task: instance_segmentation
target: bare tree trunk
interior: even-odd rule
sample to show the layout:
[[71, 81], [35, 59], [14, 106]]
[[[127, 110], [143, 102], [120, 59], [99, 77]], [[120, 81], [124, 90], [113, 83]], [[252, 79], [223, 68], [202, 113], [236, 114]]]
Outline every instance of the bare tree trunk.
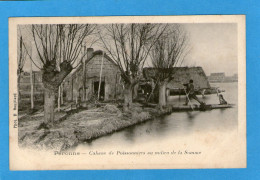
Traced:
[[43, 82], [45, 88], [44, 101], [44, 115], [45, 123], [50, 124], [52, 125], [54, 120], [55, 97], [55, 92], [57, 92], [63, 81], [66, 76], [71, 72], [72, 68], [72, 67], [67, 61], [63, 61], [60, 66], [61, 68], [60, 72], [57, 73], [55, 70], [54, 65], [51, 64], [47, 65], [49, 66], [45, 65], [46, 69], [43, 70], [42, 82]]
[[[95, 29], [95, 25], [91, 25], [87, 24], [81, 25], [72, 24], [64, 25], [59, 24], [53, 25], [48, 24], [44, 25], [28, 25], [31, 29], [31, 34], [27, 34], [33, 38], [32, 44], [33, 43], [32, 47], [35, 47], [37, 51], [37, 59], [42, 67], [37, 66], [38, 63], [34, 63], [34, 61], [31, 56], [27, 53], [34, 64], [37, 67], [42, 70], [42, 82], [45, 89], [44, 106], [45, 111], [44, 115], [46, 124], [53, 123], [54, 119], [54, 115], [55, 95], [61, 85], [64, 79], [72, 70], [75, 63], [78, 64], [78, 62], [82, 44], [84, 44], [87, 37], [94, 33]], [[59, 90], [59, 102], [61, 99], [61, 90]]]
[[138, 95], [139, 83], [135, 85], [133, 89], [133, 99], [137, 99], [138, 97]]
[[61, 92], [60, 97], [61, 95], [61, 100], [60, 101], [62, 102], [60, 102], [62, 106], [64, 103], [63, 94], [64, 88], [64, 84], [62, 83], [60, 87], [61, 88]]
[[34, 89], [33, 74], [32, 65], [32, 61], [29, 62], [31, 62], [30, 67], [31, 68], [30, 71], [30, 77], [31, 91], [31, 109], [34, 109]]
[[132, 106], [132, 99], [133, 99], [132, 95], [133, 91], [132, 90], [132, 86], [130, 85], [125, 85], [124, 94], [124, 104], [123, 109], [124, 111], [128, 111], [130, 109], [128, 108]]
[[[100, 74], [99, 84], [98, 91], [98, 101], [100, 97], [100, 91], [102, 78], [102, 74], [104, 59], [104, 50], [103, 52], [102, 61], [101, 65]], [[105, 99], [105, 98], [104, 97], [104, 99]]]
[[159, 84], [159, 106], [161, 110], [165, 105], [166, 107], [166, 82], [163, 82]]
[[60, 112], [61, 100], [61, 86], [60, 84], [58, 91], [58, 112]]
[[54, 121], [54, 116], [55, 100], [55, 91], [53, 89], [49, 89], [45, 88], [44, 91], [44, 120], [46, 124], [48, 124], [53, 125]]

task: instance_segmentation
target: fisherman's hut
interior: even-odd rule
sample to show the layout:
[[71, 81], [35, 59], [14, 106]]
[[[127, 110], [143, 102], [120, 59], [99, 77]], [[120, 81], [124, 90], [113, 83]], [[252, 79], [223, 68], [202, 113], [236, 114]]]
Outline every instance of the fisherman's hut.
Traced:
[[[212, 89], [205, 73], [202, 67], [174, 67], [172, 71], [172, 77], [173, 79], [167, 84], [167, 88], [166, 95], [174, 96], [179, 95], [185, 95], [184, 88], [183, 84], [190, 83], [188, 82], [192, 79], [194, 83], [195, 89], [198, 89], [197, 94], [211, 94]], [[144, 68], [143, 72], [144, 78], [148, 81], [153, 81], [153, 83], [155, 83], [154, 81], [155, 77], [155, 73], [154, 68]], [[155, 95], [154, 95], [156, 99], [156, 90], [154, 90]]]
[[168, 83], [167, 88], [169, 88], [171, 93], [169, 94], [174, 95], [178, 95], [181, 93], [183, 94], [182, 90], [183, 88], [183, 84], [189, 83], [189, 82], [192, 78], [195, 89], [200, 91], [197, 93], [202, 93], [203, 90], [211, 89], [210, 83], [209, 83], [206, 75], [202, 67], [177, 67], [175, 68], [174, 68], [172, 76], [173, 76], [173, 80], [172, 81]]
[[122, 94], [122, 84], [120, 76], [120, 71], [117, 65], [113, 61], [110, 57], [100, 50], [96, 51], [92, 48], [88, 48], [86, 58], [84, 58], [78, 68], [71, 72], [65, 80], [64, 89], [65, 96], [67, 101], [76, 101], [79, 99], [82, 101], [87, 101], [94, 97], [100, 100], [105, 100], [105, 101], [109, 100], [118, 99]]

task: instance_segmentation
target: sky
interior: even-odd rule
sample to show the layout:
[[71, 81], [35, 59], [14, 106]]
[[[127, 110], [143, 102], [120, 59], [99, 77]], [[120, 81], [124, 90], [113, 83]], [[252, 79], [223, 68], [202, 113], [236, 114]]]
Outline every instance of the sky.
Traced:
[[190, 48], [191, 48], [190, 52], [187, 56], [185, 63], [189, 66], [202, 66], [206, 74], [208, 75], [215, 72], [225, 72], [226, 75], [232, 75], [238, 71], [237, 43], [237, 25], [232, 23], [226, 24], [222, 24], [184, 24], [185, 29], [186, 29], [190, 39]]
[[[201, 66], [204, 70], [207, 76], [211, 73], [218, 72], [223, 72], [228, 76], [232, 75], [238, 71], [237, 42], [237, 25], [232, 23], [218, 23], [210, 24], [200, 23], [191, 23], [187, 24], [182, 24], [184, 28], [187, 32], [189, 37], [189, 46], [190, 50], [182, 66]], [[30, 67], [30, 63], [27, 61], [24, 67], [24, 71], [29, 71]], [[99, 50], [99, 47], [95, 46], [93, 47], [95, 50]], [[33, 69], [36, 70], [36, 68]]]

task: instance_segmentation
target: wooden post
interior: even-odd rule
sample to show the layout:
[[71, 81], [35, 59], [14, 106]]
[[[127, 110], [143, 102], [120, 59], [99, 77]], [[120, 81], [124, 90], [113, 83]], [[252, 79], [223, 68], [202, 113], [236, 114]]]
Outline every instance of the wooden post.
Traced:
[[73, 96], [74, 92], [73, 91], [74, 86], [73, 88], [73, 77], [71, 77], [71, 101], [73, 102], [74, 97]]
[[61, 105], [65, 104], [64, 103], [63, 95], [64, 93], [64, 83], [62, 83], [61, 86]]
[[104, 59], [104, 50], [103, 52], [102, 60], [101, 64], [100, 77], [99, 81], [98, 94], [98, 101], [100, 96], [100, 91], [102, 76], [103, 63]]
[[181, 98], [181, 89], [179, 87], [179, 102]]

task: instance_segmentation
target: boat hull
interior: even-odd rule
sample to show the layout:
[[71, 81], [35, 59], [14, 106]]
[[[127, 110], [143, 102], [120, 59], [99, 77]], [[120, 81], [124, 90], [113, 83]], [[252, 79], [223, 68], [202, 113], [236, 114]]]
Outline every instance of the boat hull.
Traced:
[[202, 107], [201, 106], [196, 104], [197, 105], [173, 105], [172, 107], [172, 111], [191, 111], [195, 110], [198, 111], [203, 111], [215, 109], [223, 109], [230, 108], [234, 107], [234, 104], [227, 104], [223, 105], [217, 104], [209, 104]]

